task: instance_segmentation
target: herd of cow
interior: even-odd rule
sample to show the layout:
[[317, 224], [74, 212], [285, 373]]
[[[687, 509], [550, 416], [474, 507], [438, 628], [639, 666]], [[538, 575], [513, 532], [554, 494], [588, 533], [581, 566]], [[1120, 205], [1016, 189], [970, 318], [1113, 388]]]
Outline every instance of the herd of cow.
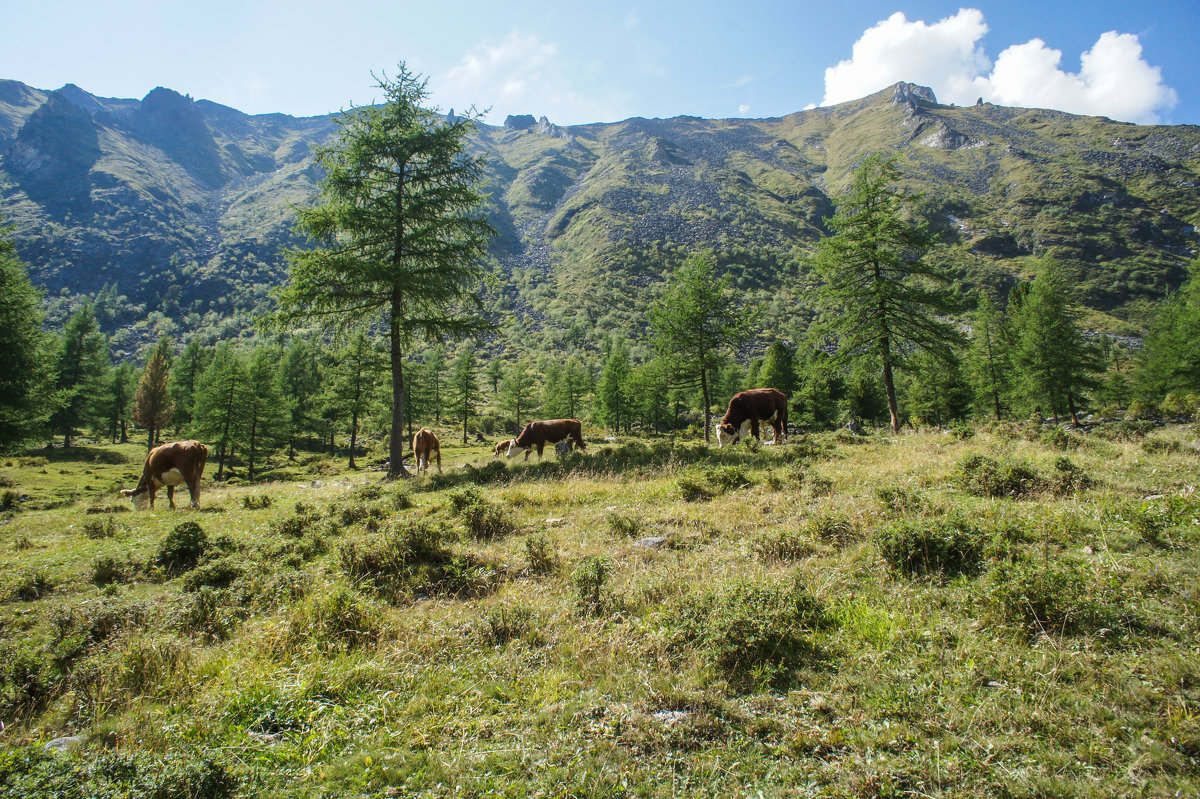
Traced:
[[[136, 509], [153, 508], [156, 491], [166, 486], [170, 507], [174, 508], [173, 494], [176, 486], [187, 485], [193, 508], [198, 508], [201, 478], [207, 458], [207, 447], [199, 441], [189, 440], [164, 444], [152, 449], [146, 459], [141, 478], [133, 490], [121, 490], [122, 495], [130, 498]], [[716, 426], [718, 446], [731, 445], [748, 436], [760, 437], [760, 422], [769, 422], [774, 430], [774, 443], [782, 443], [787, 427], [787, 398], [782, 392], [772, 387], [740, 392], [731, 399], [726, 414]], [[494, 451], [495, 458], [505, 451], [509, 459], [523, 451], [526, 461], [534, 448], [541, 459], [546, 443], [555, 445], [559, 454], [567, 454], [573, 446], [586, 451], [580, 421], [572, 419], [530, 421], [515, 438], [498, 443]], [[423, 428], [414, 435], [412, 444], [418, 473], [428, 472], [432, 457], [436, 459], [438, 470], [442, 472], [439, 440], [433, 432]]]

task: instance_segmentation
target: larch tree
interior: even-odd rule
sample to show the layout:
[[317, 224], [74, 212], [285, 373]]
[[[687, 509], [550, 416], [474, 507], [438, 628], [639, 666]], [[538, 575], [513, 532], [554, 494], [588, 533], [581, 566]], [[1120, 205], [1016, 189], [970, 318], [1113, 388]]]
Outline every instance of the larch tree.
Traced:
[[468, 445], [468, 423], [480, 398], [480, 394], [476, 372], [477, 366], [474, 348], [469, 341], [462, 349], [452, 364], [450, 386], [453, 392], [453, 402], [455, 410], [461, 415], [463, 443]]
[[109, 362], [108, 341], [100, 331], [90, 303], [86, 303], [71, 316], [64, 327], [54, 361], [54, 386], [57, 402], [50, 421], [53, 430], [63, 437], [65, 447], [70, 447], [72, 438], [81, 426], [102, 424], [106, 421], [103, 405], [103, 399]]
[[128, 443], [128, 426], [132, 420], [131, 413], [131, 406], [136, 390], [138, 379], [132, 363], [124, 362], [112, 369], [109, 375], [106, 401], [109, 433], [112, 443]]
[[199, 378], [213, 357], [212, 349], [204, 345], [196, 338], [192, 338], [173, 362], [169, 390], [175, 402], [175, 412], [173, 418], [173, 428], [177, 431], [191, 427], [193, 419], [193, 409]]
[[13, 246], [8, 238], [9, 226], [0, 226], [0, 348], [5, 362], [0, 371], [0, 452], [7, 451], [32, 438], [41, 431], [47, 419], [51, 405], [49, 394], [51, 378], [46, 337], [42, 331], [42, 316], [40, 295], [30, 281], [26, 267], [17, 257]]
[[289, 404], [282, 392], [279, 351], [273, 347], [259, 346], [251, 352], [245, 364], [245, 379], [241, 382], [237, 394], [236, 413], [233, 419], [233, 428], [244, 449], [248, 480], [253, 480], [256, 467], [267, 454], [276, 450], [286, 440], [291, 416]]
[[335, 351], [326, 371], [326, 388], [321, 401], [331, 419], [344, 419], [349, 435], [349, 468], [358, 469], [355, 458], [362, 421], [376, 404], [379, 379], [384, 363], [375, 342], [361, 329]]
[[1190, 262], [1189, 277], [1177, 292], [1173, 293], [1160, 308], [1145, 340], [1139, 361], [1136, 384], [1143, 399], [1158, 401], [1173, 392], [1183, 394], [1200, 394], [1200, 257]]
[[1075, 315], [1069, 304], [1061, 276], [1056, 265], [1047, 261], [1041, 264], [1035, 277], [1012, 320], [1016, 342], [1016, 358], [1025, 396], [1031, 404], [1048, 403], [1056, 423], [1065, 410], [1078, 426], [1078, 411], [1086, 393], [1099, 387], [1098, 375], [1104, 370], [1098, 348], [1089, 342], [1075, 322]]
[[1009, 336], [1005, 329], [1006, 319], [1003, 313], [985, 293], [980, 300], [973, 321], [967, 367], [969, 379], [975, 393], [975, 407], [982, 412], [985, 408], [993, 414], [996, 421], [1001, 421], [1012, 387], [1012, 363]]
[[226, 459], [230, 457], [239, 416], [239, 403], [245, 379], [245, 361], [227, 342], [217, 347], [212, 359], [197, 381], [193, 426], [197, 435], [217, 448], [218, 468], [216, 479], [224, 479]]
[[864, 354], [872, 356], [880, 367], [892, 432], [899, 432], [901, 419], [898, 408], [894, 374], [905, 353], [917, 348], [948, 361], [954, 346], [962, 344], [962, 334], [938, 316], [954, 309], [948, 290], [949, 273], [925, 258], [934, 241], [926, 223], [906, 218], [907, 197], [896, 185], [900, 175], [894, 159], [871, 154], [854, 170], [849, 193], [835, 201], [836, 213], [826, 221], [834, 234], [820, 240], [815, 265], [825, 281], [820, 292], [835, 311], [829, 318], [839, 338], [839, 352], [853, 356]]
[[289, 280], [279, 293], [280, 308], [274, 317], [276, 325], [303, 317], [342, 329], [382, 315], [388, 334], [392, 398], [389, 478], [411, 475], [403, 466], [405, 409], [404, 354], [418, 336], [436, 340], [446, 337], [460, 338], [487, 329], [477, 292], [487, 275], [481, 261], [494, 231], [483, 216], [484, 196], [477, 187], [483, 178], [484, 158], [467, 153], [467, 137], [475, 128], [475, 113], [446, 118], [423, 106], [428, 97], [427, 82], [400, 63], [394, 76], [377, 80], [384, 97], [380, 104], [352, 109], [338, 116], [339, 134], [332, 145], [316, 149], [316, 162], [325, 172], [315, 204], [299, 213], [299, 226], [317, 246], [289, 252]]
[[646, 318], [652, 333], [651, 341], [656, 352], [675, 366], [676, 385], [699, 386], [704, 415], [704, 430], [706, 443], [710, 440], [712, 409], [710, 377], [721, 365], [727, 353], [735, 351], [750, 338], [754, 316], [748, 309], [737, 307], [732, 298], [731, 282], [728, 275], [717, 279], [715, 259], [711, 252], [693, 254], [671, 275], [664, 290], [653, 302]]
[[148, 431], [148, 450], [154, 447], [158, 434], [172, 419], [175, 407], [169, 391], [172, 348], [170, 341], [163, 337], [149, 352], [143, 372], [139, 379], [133, 402], [132, 416], [135, 423]]

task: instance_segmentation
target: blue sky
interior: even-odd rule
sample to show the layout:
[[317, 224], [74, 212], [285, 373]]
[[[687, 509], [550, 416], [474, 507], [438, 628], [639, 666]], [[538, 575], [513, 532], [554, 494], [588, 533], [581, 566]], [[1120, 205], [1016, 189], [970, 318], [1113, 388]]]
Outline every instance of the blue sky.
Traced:
[[40, 0], [0, 4], [0, 76], [48, 90], [72, 82], [97, 95], [139, 98], [158, 85], [253, 113], [323, 114], [374, 100], [372, 73], [390, 71], [399, 60], [428, 77], [433, 103], [442, 109], [491, 108], [484, 121], [499, 125], [507, 114], [528, 113], [562, 124], [614, 121], [634, 116], [771, 117], [867, 94], [901, 79], [932, 85], [942, 102], [972, 103], [978, 95], [1001, 104], [1059, 108], [1137, 122], [1200, 123], [1200, 77], [1195, 43], [1200, 41], [1199, 0], [957, 2], [647, 2], [579, 4], [556, 2], [415, 2], [215, 0], [185, 3], [168, 0]]

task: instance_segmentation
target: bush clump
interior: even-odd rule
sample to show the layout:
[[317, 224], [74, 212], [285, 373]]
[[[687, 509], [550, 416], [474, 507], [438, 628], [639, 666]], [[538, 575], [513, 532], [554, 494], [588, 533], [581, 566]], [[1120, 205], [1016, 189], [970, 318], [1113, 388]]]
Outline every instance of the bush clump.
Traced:
[[1041, 486], [1041, 480], [1031, 467], [1021, 462], [1008, 461], [1000, 462], [978, 453], [972, 453], [960, 460], [957, 471], [958, 481], [962, 488], [972, 495], [990, 498], [1017, 498], [1029, 496]]
[[1091, 564], [1074, 558], [1048, 559], [1021, 558], [1013, 561], [1000, 563], [989, 574], [990, 589], [986, 601], [994, 615], [1004, 621], [1017, 623], [1032, 633], [1059, 635], [1090, 631], [1117, 626], [1124, 611], [1124, 600], [1117, 578], [1106, 582], [1094, 573]]
[[883, 558], [891, 568], [909, 577], [931, 574], [952, 575], [978, 573], [983, 566], [986, 538], [969, 522], [959, 515], [939, 518], [919, 518], [894, 521], [878, 529], [873, 538]]
[[794, 670], [822, 662], [826, 658], [814, 638], [814, 632], [827, 626], [829, 622], [824, 604], [799, 582], [780, 581], [767, 583], [745, 581], [727, 584], [700, 596], [684, 598], [672, 614], [670, 636], [673, 647], [693, 647], [719, 676], [742, 688], [765, 686], [782, 687]]
[[153, 797], [157, 799], [230, 799], [238, 793], [239, 780], [224, 763], [208, 756], [200, 757], [184, 754], [157, 756], [107, 751], [94, 754], [52, 752], [38, 744], [9, 748], [0, 755], [0, 786], [4, 786], [6, 796], [116, 797], [121, 796]]
[[557, 551], [553, 543], [543, 533], [526, 537], [524, 544], [527, 564], [530, 573], [540, 575], [554, 574], [558, 570], [559, 560]]
[[208, 545], [207, 535], [197, 522], [189, 521], [176, 526], [161, 543], [154, 557], [154, 564], [162, 568], [171, 574], [178, 574], [193, 568], [204, 553]]
[[463, 522], [470, 536], [479, 540], [493, 540], [518, 532], [519, 528], [499, 505], [488, 500], [475, 489], [468, 487], [451, 492], [450, 499], [454, 511]]
[[289, 639], [294, 642], [307, 641], [323, 652], [342, 652], [373, 646], [378, 642], [382, 627], [382, 609], [369, 599], [351, 587], [339, 586], [329, 592], [318, 595], [311, 595], [300, 610], [293, 616], [289, 629]]
[[610, 577], [612, 562], [607, 556], [589, 556], [580, 560], [573, 570], [571, 580], [576, 596], [576, 604], [580, 612], [586, 615], [599, 615], [610, 603], [605, 587]]

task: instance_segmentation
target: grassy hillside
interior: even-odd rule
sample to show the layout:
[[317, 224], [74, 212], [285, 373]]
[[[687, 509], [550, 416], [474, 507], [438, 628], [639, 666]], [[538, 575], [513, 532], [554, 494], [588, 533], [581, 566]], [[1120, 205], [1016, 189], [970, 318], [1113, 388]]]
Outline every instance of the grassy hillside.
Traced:
[[482, 446], [445, 445], [446, 473], [388, 486], [318, 456], [276, 465], [276, 483], [205, 485], [201, 510], [126, 512], [115, 491], [135, 478], [143, 451], [137, 446], [38, 451], [0, 463], [4, 512], [0, 527], [1, 795], [315, 796], [589, 795], [1065, 796], [1192, 795], [1200, 786], [1200, 667], [1196, 658], [1200, 525], [1195, 426], [1150, 429], [1121, 422], [1086, 434], [1005, 425], [967, 437], [919, 433], [898, 438], [819, 434], [776, 447], [712, 450], [685, 440], [598, 442], [563, 461], [497, 463]]

